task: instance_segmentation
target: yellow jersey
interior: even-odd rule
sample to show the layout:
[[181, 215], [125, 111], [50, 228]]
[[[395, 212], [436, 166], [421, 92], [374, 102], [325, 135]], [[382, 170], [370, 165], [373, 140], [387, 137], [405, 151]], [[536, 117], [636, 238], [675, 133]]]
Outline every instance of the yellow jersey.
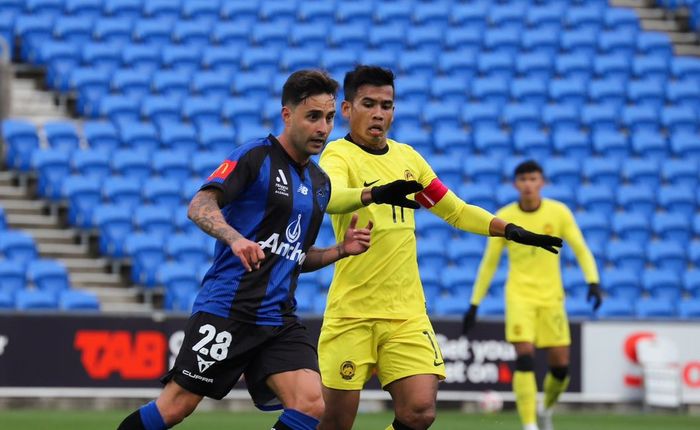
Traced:
[[[523, 245], [497, 237], [490, 237], [479, 270], [472, 294], [471, 304], [478, 305], [486, 294], [493, 276], [498, 266], [503, 248], [507, 246], [509, 268], [505, 291], [506, 301], [514, 300], [524, 301], [543, 306], [552, 305], [564, 298], [560, 267], [560, 254], [554, 254], [541, 248]], [[504, 207], [497, 212], [496, 216], [506, 221], [511, 222], [535, 233], [551, 235], [561, 237], [572, 249], [588, 283], [599, 283], [599, 278], [595, 261], [571, 212], [562, 202], [543, 198], [540, 207], [533, 211], [523, 211], [517, 202]]]
[[[339, 260], [336, 264], [327, 300], [325, 317], [407, 319], [426, 312], [425, 300], [418, 270], [414, 214], [414, 210], [383, 204], [371, 204], [367, 206], [358, 206], [358, 226], [365, 226], [371, 218], [374, 225], [371, 235], [371, 246], [367, 252]], [[341, 241], [351, 219], [351, 213], [333, 213], [338, 200], [350, 189], [357, 189], [384, 184], [400, 179], [419, 181], [425, 189], [415, 197], [418, 202], [456, 227], [482, 234], [488, 234], [488, 226], [493, 216], [482, 209], [464, 203], [439, 182], [433, 170], [420, 154], [408, 145], [387, 139], [387, 146], [380, 151], [355, 144], [347, 137], [329, 143], [321, 155], [320, 164], [331, 180], [331, 200], [328, 208], [337, 240]]]

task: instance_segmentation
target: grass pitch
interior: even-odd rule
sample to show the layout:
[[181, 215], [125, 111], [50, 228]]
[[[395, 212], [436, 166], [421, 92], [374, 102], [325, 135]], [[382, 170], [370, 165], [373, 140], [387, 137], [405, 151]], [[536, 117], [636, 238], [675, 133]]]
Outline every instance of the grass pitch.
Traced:
[[[112, 430], [116, 429], [119, 423], [131, 411], [64, 411], [42, 410], [20, 410], [16, 411], [0, 411], [0, 429], [25, 430]], [[568, 413], [555, 416], [554, 423], [557, 430], [700, 430], [700, 417], [683, 415], [649, 414], [624, 415], [581, 413]], [[212, 411], [214, 412], [197, 412], [176, 428], [184, 430], [214, 430], [229, 429], [258, 430], [269, 429], [276, 420], [277, 413]], [[453, 411], [439, 411], [437, 420], [430, 430], [462, 430], [466, 429], [485, 430], [517, 430], [521, 429], [517, 416], [513, 411], [492, 415], [467, 414]], [[393, 413], [384, 413], [359, 414], [354, 427], [355, 430], [383, 430], [393, 420]]]

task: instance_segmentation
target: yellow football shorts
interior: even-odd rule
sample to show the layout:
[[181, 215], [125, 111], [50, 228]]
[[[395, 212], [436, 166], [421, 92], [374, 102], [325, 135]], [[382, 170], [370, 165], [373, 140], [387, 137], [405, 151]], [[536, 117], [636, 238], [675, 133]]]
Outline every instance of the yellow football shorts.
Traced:
[[560, 346], [568, 346], [571, 342], [569, 324], [563, 301], [550, 306], [544, 306], [522, 301], [508, 300], [506, 304], [506, 340], [512, 343], [521, 342], [533, 343], [536, 347], [541, 348]]
[[325, 318], [320, 334], [318, 350], [322, 382], [327, 387], [340, 390], [361, 390], [375, 370], [383, 389], [391, 382], [410, 376], [422, 374], [434, 374], [441, 379], [445, 379], [445, 368], [443, 358], [432, 327], [427, 315], [421, 315], [407, 320], [348, 318]]

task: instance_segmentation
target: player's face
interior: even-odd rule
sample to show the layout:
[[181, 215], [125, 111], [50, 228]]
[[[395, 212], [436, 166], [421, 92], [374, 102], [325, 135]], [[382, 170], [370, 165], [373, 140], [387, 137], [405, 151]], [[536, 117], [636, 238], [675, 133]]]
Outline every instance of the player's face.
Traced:
[[393, 120], [394, 106], [394, 91], [391, 85], [378, 86], [368, 85], [363, 85], [358, 88], [354, 101], [342, 101], [342, 114], [349, 122], [349, 126], [353, 136], [372, 146], [382, 145], [386, 142], [386, 137]]
[[289, 107], [283, 107], [282, 114], [285, 124], [285, 132], [293, 149], [302, 159], [321, 152], [333, 127], [336, 110], [335, 105], [335, 97], [330, 94], [320, 94], [307, 98], [297, 105]]
[[539, 172], [530, 172], [517, 175], [514, 184], [520, 195], [521, 199], [535, 199], [540, 198], [540, 194], [541, 190], [544, 185], [544, 180], [543, 175]]

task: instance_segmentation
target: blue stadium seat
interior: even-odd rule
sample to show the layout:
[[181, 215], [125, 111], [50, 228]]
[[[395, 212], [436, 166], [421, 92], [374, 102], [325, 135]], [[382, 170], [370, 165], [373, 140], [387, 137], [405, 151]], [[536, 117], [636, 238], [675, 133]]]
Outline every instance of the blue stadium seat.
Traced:
[[154, 205], [166, 206], [172, 210], [181, 204], [180, 184], [169, 179], [155, 177], [157, 178], [151, 178], [147, 181], [144, 184], [142, 193], [144, 202], [148, 202]]
[[224, 71], [200, 71], [192, 76], [191, 92], [207, 97], [226, 97], [231, 91], [231, 78], [230, 74]]
[[[220, 21], [215, 23], [212, 28], [211, 37], [212, 43], [218, 48], [223, 49], [227, 49], [235, 54], [236, 58], [240, 58], [241, 51], [249, 46], [248, 41], [250, 35], [251, 29], [250, 23], [241, 22], [239, 19], [235, 21]], [[207, 48], [205, 48], [205, 55]]]
[[537, 105], [531, 104], [509, 103], [503, 107], [501, 120], [503, 124], [513, 130], [527, 129], [536, 130], [540, 128], [541, 124], [540, 120], [539, 109]]
[[297, 49], [293, 48], [291, 49], [287, 49], [282, 52], [279, 61], [279, 69], [289, 72], [316, 67], [319, 61], [319, 57], [318, 52], [313, 51], [306, 48], [299, 48]]
[[89, 41], [92, 37], [93, 19], [83, 16], [77, 16], [73, 17], [69, 16], [65, 16], [61, 19], [56, 21], [53, 30], [53, 36], [54, 40], [59, 40], [79, 44], [83, 44]]
[[669, 58], [673, 55], [673, 49], [669, 35], [663, 32], [653, 32], [645, 31], [638, 34], [636, 38], [636, 49], [639, 54], [661, 56]]
[[509, 135], [501, 129], [488, 127], [480, 127], [474, 134], [474, 147], [482, 154], [490, 156], [505, 156], [508, 154], [512, 153], [512, 148]]
[[474, 184], [466, 184], [459, 187], [457, 191], [458, 196], [468, 203], [481, 207], [493, 213], [497, 208], [494, 194], [491, 190], [480, 185]]
[[[194, 196], [198, 192], [202, 185], [202, 178], [190, 178], [182, 182], [181, 187], [181, 193], [182, 201], [189, 202]], [[177, 210], [177, 208], [174, 209]]]
[[679, 80], [689, 79], [692, 80], [696, 80], [700, 79], [700, 62], [696, 57], [682, 56], [675, 56], [670, 59], [670, 67], [673, 77]]
[[613, 131], [603, 130], [593, 132], [591, 140], [596, 153], [606, 157], [617, 158], [624, 158], [630, 153], [626, 135], [619, 131]]
[[148, 287], [156, 286], [156, 272], [165, 260], [165, 251], [159, 236], [150, 235], [142, 233], [132, 233], [125, 239], [125, 249], [127, 254], [132, 260], [132, 281], [142, 284]]
[[84, 228], [91, 227], [93, 209], [100, 203], [102, 199], [100, 183], [90, 178], [79, 176], [67, 176], [62, 183], [62, 195], [69, 203], [69, 208], [68, 217], [70, 224], [76, 226]]
[[462, 182], [462, 162], [460, 158], [452, 155], [428, 155], [426, 158], [436, 174], [447, 186], [453, 189], [460, 185]]
[[567, 296], [565, 306], [568, 317], [572, 319], [587, 319], [593, 317], [593, 312], [591, 304], [586, 301], [584, 297], [573, 297]]
[[513, 146], [517, 153], [519, 153], [526, 157], [538, 159], [541, 159], [550, 155], [551, 149], [549, 139], [547, 134], [540, 130], [526, 127], [525, 129], [517, 130], [513, 133]]
[[159, 131], [161, 147], [176, 151], [195, 154], [198, 147], [197, 133], [194, 127], [190, 124], [179, 122], [164, 122], [159, 124]]
[[231, 21], [236, 20], [242, 22], [252, 22], [256, 20], [258, 16], [258, 10], [259, 4], [251, 2], [225, 1], [221, 3], [220, 12], [220, 18], [227, 21]]
[[665, 106], [661, 112], [661, 121], [663, 125], [670, 134], [682, 132], [694, 133], [698, 131], [698, 117], [693, 109], [688, 106]]
[[116, 129], [112, 123], [99, 121], [87, 121], [83, 123], [83, 134], [91, 149], [110, 152], [119, 146], [119, 141]]
[[87, 105], [93, 104], [103, 96], [109, 92], [111, 70], [104, 68], [88, 66], [89, 67], [78, 67], [71, 70], [68, 74], [68, 84], [69, 88], [77, 92], [77, 109], [79, 113], [84, 114], [88, 113]]
[[661, 56], [641, 56], [639, 55], [634, 57], [632, 65], [632, 71], [635, 78], [665, 83], [668, 79], [669, 69], [668, 59]]
[[163, 46], [170, 44], [172, 39], [174, 19], [170, 18], [158, 18], [154, 19], [142, 19], [135, 22], [133, 29], [133, 41], [142, 44], [147, 44]]
[[200, 0], [195, 2], [186, 1], [182, 1], [180, 13], [183, 18], [190, 20], [202, 20], [203, 23], [210, 22], [217, 19], [221, 13], [219, 11], [221, 0]]
[[98, 105], [96, 112], [88, 116], [96, 117], [98, 116], [102, 118], [109, 119], [112, 123], [117, 124], [126, 121], [139, 121], [138, 99], [130, 96], [114, 95], [106, 95], [101, 97], [97, 103]]
[[585, 104], [581, 110], [581, 123], [588, 128], [591, 132], [602, 131], [616, 131], [619, 127], [619, 111], [614, 105], [600, 104]]
[[[20, 264], [16, 261], [7, 259], [0, 260], [0, 293], [6, 293], [14, 296], [15, 292], [26, 288], [26, 268], [25, 264]], [[0, 239], [6, 233], [4, 232], [0, 234]]]
[[105, 0], [103, 4], [103, 14], [107, 16], [116, 16], [133, 19], [140, 16], [142, 0]]
[[202, 55], [202, 68], [210, 70], [219, 71], [230, 73], [236, 72], [238, 69], [240, 58], [240, 51], [234, 50], [228, 46], [209, 46], [204, 48]]
[[645, 298], [636, 301], [636, 314], [639, 319], [657, 319], [672, 318], [676, 316], [676, 308], [673, 302], [666, 298]]
[[617, 299], [634, 300], [642, 295], [642, 287], [639, 272], [629, 269], [615, 268], [617, 269], [607, 269], [601, 273], [602, 286], [606, 292], [610, 297], [604, 301], [611, 299]]
[[369, 47], [375, 49], [385, 49], [391, 51], [398, 51], [402, 49], [404, 44], [405, 36], [404, 37], [405, 30], [403, 26], [398, 24], [385, 24], [384, 26], [376, 27], [366, 35], [366, 39], [369, 43]]
[[587, 94], [590, 102], [604, 104], [609, 104], [619, 109], [626, 103], [626, 95], [625, 84], [621, 81], [613, 79], [595, 79], [590, 81]]
[[435, 241], [426, 240], [418, 242], [417, 251], [418, 262], [421, 267], [426, 266], [430, 266], [438, 268], [443, 268], [448, 265], [448, 261], [444, 244]]
[[496, 198], [498, 207], [502, 207], [513, 202], [517, 201], [519, 198], [519, 194], [513, 186], [509, 184], [505, 184], [497, 186], [496, 194]]
[[473, 51], [457, 47], [455, 51], [445, 52], [440, 52], [437, 61], [437, 68], [439, 72], [445, 75], [462, 77], [464, 79], [469, 79], [473, 78], [476, 72], [476, 55]]
[[549, 185], [542, 189], [542, 193], [543, 197], [559, 201], [563, 203], [568, 207], [572, 209], [576, 209], [576, 202], [575, 195], [571, 187], [564, 185]]
[[438, 53], [442, 48], [442, 44], [445, 31], [443, 26], [437, 25], [419, 25], [411, 28], [411, 31], [407, 32], [405, 38], [405, 43], [408, 48], [416, 50], [431, 50]]
[[109, 159], [109, 155], [107, 152], [96, 150], [80, 150], [72, 152], [71, 162], [73, 169], [79, 174], [86, 177], [91, 177], [100, 180], [109, 175], [111, 170]]
[[160, 64], [160, 52], [161, 46], [156, 44], [143, 44], [139, 45], [129, 44], [122, 47], [121, 60], [123, 67], [129, 67], [133, 69], [152, 71], [158, 68]]
[[698, 100], [700, 97], [700, 84], [694, 80], [688, 79], [682, 79], [684, 80], [669, 81], [666, 86], [666, 99], [668, 103], [672, 105], [686, 105], [691, 107], [697, 109], [699, 105]]
[[602, 185], [587, 185], [579, 188], [577, 196], [577, 199], [580, 206], [587, 211], [591, 211], [605, 213], [613, 213], [615, 208], [615, 203], [613, 193], [609, 187]]
[[659, 206], [669, 212], [675, 212], [680, 214], [689, 218], [695, 213], [696, 197], [692, 189], [684, 186], [663, 186], [659, 188], [658, 199]]
[[653, 80], [639, 80], [637, 81], [629, 81], [627, 88], [627, 97], [630, 102], [637, 105], [650, 107], [657, 111], [663, 107], [665, 102], [665, 89], [661, 82]]
[[51, 122], [46, 122], [43, 127], [49, 145], [54, 149], [67, 151], [71, 151], [78, 148], [79, 144], [79, 139], [75, 125], [73, 123], [65, 121], [53, 121]]
[[586, 90], [585, 83], [578, 79], [563, 79], [559, 80], [554, 80], [549, 82], [549, 96], [552, 101], [559, 103], [577, 105], [582, 105], [586, 99]]
[[581, 30], [573, 29], [563, 31], [560, 35], [560, 51], [567, 53], [571, 53], [575, 52], [592, 57], [597, 53], [597, 38], [598, 34], [596, 31], [589, 29], [583, 29]]
[[464, 171], [465, 177], [469, 179], [469, 181], [486, 185], [492, 187], [498, 185], [501, 181], [501, 160], [497, 157], [474, 156], [470, 156], [465, 158], [464, 167]]
[[678, 306], [678, 312], [680, 317], [686, 319], [700, 319], [700, 300], [690, 299], [681, 301]]
[[60, 292], [58, 300], [60, 309], [64, 311], [100, 311], [100, 303], [98, 298], [93, 292], [74, 290], [68, 290]]
[[460, 122], [459, 113], [460, 115], [459, 104], [456, 102], [452, 103], [446, 99], [445, 101], [435, 102], [431, 102], [424, 106], [423, 111], [423, 123], [434, 127], [441, 126], [459, 126]]
[[359, 59], [360, 64], [372, 64], [386, 68], [392, 68], [396, 65], [398, 57], [398, 52], [390, 49], [383, 48], [381, 49], [367, 49], [360, 52]]
[[[445, 268], [441, 271], [441, 281], [443, 289], [449, 290], [451, 294], [456, 296], [462, 294], [466, 291], [474, 284], [474, 276], [471, 271], [467, 270], [463, 267], [453, 266], [449, 267]], [[467, 295], [465, 302], [468, 302], [468, 297]]]
[[683, 286], [684, 292], [688, 294], [692, 298], [696, 299], [700, 298], [700, 270], [696, 269], [686, 271], [683, 275]]
[[0, 289], [0, 310], [14, 310], [15, 306], [15, 299], [14, 294], [9, 293], [4, 291]]
[[27, 264], [27, 274], [28, 278], [39, 290], [48, 292], [56, 295], [61, 292], [70, 288], [70, 284], [66, 267], [62, 264], [54, 260], [35, 259]]
[[96, 17], [100, 15], [103, 1], [101, 0], [65, 0], [64, 5], [64, 10], [66, 14], [84, 17]]
[[462, 121], [473, 130], [484, 128], [498, 128], [500, 125], [500, 110], [498, 104], [494, 103], [483, 103], [469, 103], [464, 106], [462, 110]]
[[670, 299], [676, 302], [681, 299], [682, 289], [681, 279], [678, 274], [670, 270], [660, 269], [651, 269], [644, 272], [643, 276], [644, 290], [650, 294], [652, 298], [666, 299]]
[[[93, 213], [93, 225], [99, 230], [99, 249], [101, 254], [112, 256], [114, 258], [121, 258], [124, 254], [123, 244], [125, 236], [132, 231], [132, 208], [126, 205], [103, 204], [96, 207]], [[108, 191], [105, 189], [106, 196]], [[113, 178], [116, 179], [124, 179], [122, 178]]]
[[580, 118], [578, 110], [576, 106], [561, 104], [548, 104], [543, 106], [542, 111], [542, 120], [544, 125], [549, 129], [550, 133], [556, 134], [566, 130], [569, 131], [578, 131], [580, 124]]
[[161, 66], [164, 68], [180, 72], [189, 78], [190, 74], [199, 67], [201, 60], [202, 47], [198, 46], [182, 45], [164, 45], [161, 49]]
[[609, 298], [604, 300], [598, 312], [599, 317], [606, 319], [627, 319], [635, 317], [635, 309], [632, 303], [633, 299], [625, 298]]
[[176, 19], [180, 14], [181, 0], [145, 0], [143, 3], [142, 16], [150, 18], [161, 18]]
[[149, 70], [135, 69], [118, 69], [113, 72], [110, 83], [110, 88], [111, 92], [117, 93], [134, 97], [140, 97], [150, 93], [151, 73]]
[[565, 10], [565, 16], [564, 21], [567, 27], [577, 29], [587, 29], [593, 31], [600, 30], [603, 24], [605, 8], [597, 4], [593, 3], [585, 6], [581, 5], [577, 5], [569, 7]]
[[120, 123], [120, 137], [123, 145], [136, 149], [149, 151], [157, 149], [160, 144], [157, 131], [155, 127], [152, 123], [147, 123], [134, 121], [134, 122], [129, 121]]
[[198, 131], [210, 124], [215, 124], [220, 123], [222, 100], [220, 97], [192, 96], [187, 98], [183, 99], [181, 107], [181, 117], [186, 120], [195, 125]]
[[644, 269], [645, 265], [645, 251], [637, 244], [617, 241], [615, 242], [609, 242], [606, 249], [607, 261], [619, 268], [632, 270], [638, 272]]
[[46, 310], [56, 310], [58, 307], [58, 301], [54, 294], [45, 291], [35, 290], [18, 290], [15, 296], [16, 309], [23, 311]]
[[451, 126], [437, 126], [433, 131], [433, 143], [435, 148], [443, 153], [450, 154], [460, 158], [462, 154], [471, 151], [471, 144], [470, 137], [461, 126]]
[[415, 214], [415, 222], [417, 227], [417, 231], [422, 240], [441, 242], [445, 242], [451, 238], [453, 234], [453, 228], [442, 219], [427, 211], [417, 211]]
[[[188, 213], [188, 205], [179, 205], [173, 212], [173, 223], [178, 231], [184, 233], [193, 233], [201, 231], [197, 225], [188, 219], [187, 213]], [[201, 186], [201, 180], [200, 183]]]
[[479, 315], [486, 317], [492, 316], [493, 317], [503, 317], [505, 310], [505, 306], [504, 301], [502, 297], [496, 298], [491, 296], [487, 296], [481, 303], [479, 307]]
[[670, 144], [673, 154], [684, 159], [690, 159], [694, 161], [700, 160], [700, 137], [698, 137], [697, 133], [692, 133], [681, 131], [682, 132], [673, 133], [670, 137]]
[[601, 53], [617, 55], [623, 57], [630, 58], [634, 55], [636, 48], [636, 43], [638, 36], [635, 32], [625, 31], [618, 31], [614, 30], [610, 31], [606, 30], [599, 33], [598, 44], [598, 49]]
[[610, 237], [610, 224], [608, 218], [603, 214], [595, 212], [577, 212], [575, 215], [576, 221], [584, 236], [587, 242], [601, 244], [607, 242]]
[[459, 105], [464, 105], [468, 98], [468, 82], [463, 79], [456, 79], [450, 75], [445, 77], [437, 77], [433, 78], [430, 88], [430, 94], [433, 99], [439, 101], [432, 104], [432, 110], [436, 110], [436, 106], [444, 104], [453, 110], [454, 115], [459, 115]]
[[488, 2], [481, 1], [467, 4], [454, 4], [451, 9], [449, 20], [450, 26], [456, 28], [474, 28], [481, 31], [485, 26], [488, 21], [487, 16], [488, 16], [489, 4]]
[[234, 95], [241, 96], [253, 99], [263, 99], [268, 97], [271, 78], [269, 74], [257, 72], [242, 72], [234, 75]]
[[679, 243], [688, 243], [691, 239], [691, 231], [690, 220], [684, 215], [673, 213], [663, 212], [654, 214], [652, 225], [655, 235], [664, 240]]
[[639, 17], [634, 9], [629, 8], [607, 7], [604, 14], [604, 23], [606, 28], [610, 29], [634, 32], [638, 31], [640, 23], [639, 22]]
[[[524, 38], [519, 28], [510, 27], [500, 28], [499, 31], [488, 31], [484, 34], [483, 45], [483, 50], [492, 53], [505, 54], [512, 59], [512, 57], [519, 51], [522, 39], [524, 43]], [[556, 43], [556, 38], [553, 38], [553, 43]]]
[[558, 31], [553, 32], [546, 29], [529, 29], [520, 33], [520, 46], [522, 51], [526, 51], [524, 55], [533, 54], [543, 55], [549, 59], [549, 64], [551, 67], [552, 57], [557, 54], [559, 43]]
[[612, 225], [612, 230], [620, 240], [642, 246], [646, 244], [650, 239], [652, 233], [647, 216], [639, 213], [627, 212], [620, 212], [614, 214]]
[[622, 115], [622, 122], [628, 130], [629, 130], [633, 133], [645, 131], [646, 132], [655, 132], [659, 131], [658, 110], [652, 106], [646, 105], [639, 101], [636, 102], [639, 104], [626, 106], [623, 110]]
[[290, 33], [288, 24], [283, 22], [267, 22], [265, 23], [259, 23], [252, 27], [250, 39], [253, 43], [256, 46], [279, 50], [284, 49], [287, 44], [287, 35]]
[[203, 149], [214, 152], [228, 154], [235, 148], [236, 136], [233, 129], [229, 126], [212, 124], [199, 131], [199, 137], [200, 145]]
[[488, 20], [491, 26], [499, 28], [502, 32], [504, 30], [515, 29], [519, 30], [523, 27], [525, 15], [527, 9], [527, 5], [522, 3], [512, 3], [506, 5], [494, 4], [489, 9]]
[[[484, 251], [484, 245], [483, 241], [472, 238], [469, 238], [465, 240], [452, 240], [449, 247], [447, 249], [447, 253], [451, 261], [461, 270], [465, 272], [470, 272], [469, 268], [476, 269], [480, 264]], [[475, 279], [472, 278], [472, 284]], [[472, 285], [464, 285], [469, 287]]]
[[591, 57], [581, 53], [574, 52], [567, 54], [562, 54], [555, 57], [555, 69], [558, 76], [564, 79], [572, 79], [586, 82], [589, 81], [593, 74], [593, 65]]
[[333, 2], [325, 3], [314, 3], [300, 2], [296, 12], [296, 19], [298, 23], [297, 30], [301, 24], [301, 23], [330, 25], [334, 23], [337, 6]]
[[[220, 127], [219, 131], [213, 130], [208, 132], [207, 138], [212, 137], [222, 139], [226, 138], [225, 143], [223, 140], [218, 142], [211, 148], [227, 149], [226, 153], [230, 153], [232, 149], [232, 142], [241, 145], [252, 140], [263, 138], [270, 134], [270, 129], [260, 124], [242, 125], [235, 133], [235, 142], [225, 136], [234, 133], [229, 127], [223, 126]], [[206, 137], [202, 135], [202, 140]]]
[[241, 97], [232, 97], [224, 100], [221, 110], [221, 114], [224, 119], [238, 127], [239, 127], [243, 124], [252, 123], [260, 122], [260, 117], [261, 105], [255, 100], [251, 100]]
[[161, 70], [157, 71], [152, 75], [151, 86], [153, 92], [161, 95], [182, 97], [188, 95], [192, 78], [191, 72], [187, 70], [175, 69], [177, 70]]
[[183, 151], [165, 150], [162, 150], [152, 153], [152, 170], [163, 178], [169, 179], [175, 182], [181, 182], [190, 177], [189, 158], [189, 154]]
[[7, 230], [0, 233], [0, 249], [4, 255], [5, 259], [12, 260], [17, 264], [22, 264], [27, 263], [37, 258], [38, 256], [37, 248], [32, 236], [22, 231]]
[[511, 97], [520, 103], [532, 105], [539, 108], [546, 104], [548, 96], [547, 95], [547, 90], [546, 81], [533, 78], [520, 78], [511, 81], [510, 92]]
[[[45, 66], [46, 72], [45, 82], [50, 88], [61, 91], [67, 91], [69, 85], [68, 80], [69, 76], [69, 71], [78, 66], [80, 62], [79, 49], [78, 44], [74, 42], [59, 42], [51, 40], [43, 42], [39, 47], [36, 55], [31, 58], [31, 62], [35, 64]], [[2, 15], [0, 15], [0, 37], [2, 34]]]
[[513, 77], [515, 66], [514, 58], [511, 54], [499, 52], [495, 52], [493, 53], [481, 53], [477, 59], [477, 70], [479, 74], [487, 78], [499, 78], [509, 80]]
[[656, 159], [646, 158], [629, 158], [622, 161], [622, 173], [623, 177], [628, 183], [636, 185], [646, 185], [655, 190], [660, 185], [659, 164]]
[[505, 104], [509, 98], [509, 85], [508, 80], [501, 78], [486, 77], [482, 78], [477, 78], [472, 81], [471, 93], [473, 98], [478, 101], [501, 106]]
[[21, 120], [6, 120], [2, 122], [2, 137], [7, 146], [7, 151], [6, 158], [9, 162], [10, 166], [23, 171], [28, 171], [31, 166], [31, 157], [34, 150], [39, 147], [39, 141], [36, 127], [32, 123]]
[[630, 140], [634, 154], [649, 159], [662, 159], [666, 158], [668, 152], [666, 140], [665, 136], [656, 131], [641, 130], [632, 134]]
[[[174, 297], [167, 298], [168, 294], [176, 296], [184, 291], [189, 292], [196, 292], [199, 286], [201, 281], [191, 266], [183, 265], [179, 262], [166, 262], [158, 269], [156, 275], [157, 283], [164, 286], [166, 290], [166, 301], [175, 302]], [[166, 308], [173, 308], [166, 305]], [[168, 304], [173, 305], [173, 303]]]
[[530, 5], [526, 12], [526, 23], [529, 27], [552, 31], [559, 30], [562, 26], [565, 8], [565, 4], [553, 3], [546, 4]]
[[142, 180], [150, 176], [151, 167], [150, 160], [150, 153], [147, 151], [136, 147], [132, 149], [127, 149], [115, 151], [112, 155], [112, 168], [114, 172], [119, 174], [132, 180]]
[[57, 150], [35, 149], [32, 155], [32, 166], [38, 175], [38, 190], [39, 195], [54, 200], [61, 198], [61, 184], [64, 178], [69, 175], [71, 170], [69, 162], [70, 156], [68, 152]]
[[629, 60], [627, 57], [616, 54], [604, 54], [596, 57], [593, 62], [593, 69], [596, 77], [600, 79], [614, 79], [624, 81], [628, 80], [631, 70], [631, 65]]
[[686, 268], [686, 253], [685, 248], [676, 242], [670, 241], [656, 241], [648, 244], [647, 249], [647, 260], [660, 269], [668, 270], [678, 274], [682, 273]]
[[159, 96], [146, 96], [141, 100], [140, 109], [140, 114], [143, 118], [160, 125], [165, 123], [180, 122], [181, 120], [180, 115], [181, 107], [180, 98], [176, 96]]
[[661, 172], [661, 176], [664, 181], [675, 186], [686, 186], [692, 188], [696, 188], [698, 184], [698, 165], [694, 160], [670, 159], [662, 161]]
[[433, 307], [435, 315], [462, 315], [469, 308], [468, 297], [461, 297], [457, 298], [453, 296], [439, 296], [435, 298]]
[[656, 205], [656, 195], [650, 187], [643, 185], [623, 185], [617, 189], [617, 202], [625, 211], [630, 212], [638, 213], [648, 217], [655, 211]]
[[41, 14], [43, 15], [22, 14], [16, 16], [14, 26], [14, 39], [21, 39], [21, 58], [25, 60], [29, 58], [29, 54], [34, 46], [39, 46], [44, 42], [50, 39], [55, 17], [52, 15]]
[[147, 205], [139, 205], [135, 210], [133, 216], [133, 224], [136, 230], [152, 235], [160, 237], [161, 241], [169, 238], [174, 231], [175, 227], [172, 222], [171, 206]]

